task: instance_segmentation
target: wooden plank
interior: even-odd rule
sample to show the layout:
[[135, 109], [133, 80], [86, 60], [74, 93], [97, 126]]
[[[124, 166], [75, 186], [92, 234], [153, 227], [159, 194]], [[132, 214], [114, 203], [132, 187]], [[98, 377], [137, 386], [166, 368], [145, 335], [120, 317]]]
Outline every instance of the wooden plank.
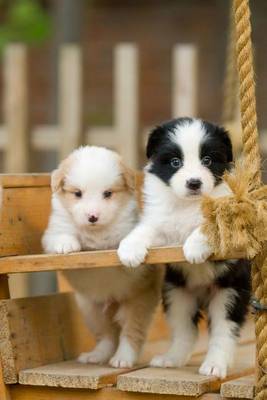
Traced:
[[[123, 266], [118, 258], [116, 250], [105, 250], [103, 251], [88, 251], [76, 253], [62, 254], [47, 254], [23, 256], [5, 257], [0, 258], [0, 274], [25, 272], [46, 271], [57, 270], [78, 269], [117, 267]], [[149, 264], [161, 264], [173, 262], [185, 262], [182, 247], [161, 247], [150, 249], [145, 262]], [[229, 258], [242, 258], [243, 254], [239, 252], [229, 255]], [[215, 260], [221, 258], [212, 257], [211, 259]], [[30, 247], [29, 252], [32, 251]]]
[[[47, 225], [50, 208], [50, 202], [51, 194], [50, 187], [46, 186], [42, 187], [27, 187], [23, 188], [17, 187], [3, 190], [3, 209], [2, 218], [0, 224], [0, 256], [10, 255], [39, 253], [42, 252], [41, 243], [41, 237]], [[6, 272], [10, 271], [11, 264]]]
[[[196, 396], [219, 389], [222, 381], [215, 377], [211, 377], [203, 376], [198, 374], [198, 369], [204, 355], [200, 356], [193, 356], [188, 366], [178, 369], [172, 368], [168, 369], [154, 368], [146, 368], [118, 376], [117, 386], [120, 390], [134, 392], [165, 394]], [[234, 367], [230, 369], [228, 376], [226, 380], [232, 379], [235, 377], [251, 374], [254, 369], [255, 348], [254, 344], [239, 346], [236, 357], [236, 361]]]
[[172, 85], [172, 117], [181, 117], [186, 116], [195, 117], [197, 113], [197, 79], [198, 81], [197, 72], [197, 49], [195, 45], [187, 44], [182, 45], [176, 45], [173, 50], [172, 63], [173, 84]]
[[[171, 395], [163, 395], [136, 393], [129, 393], [120, 391], [115, 388], [104, 388], [99, 390], [81, 389], [73, 389], [57, 388], [41, 387], [18, 385], [12, 385], [10, 388], [12, 400], [72, 400], [143, 400], [196, 400], [196, 397], [187, 396], [175, 397]], [[197, 400], [222, 400], [219, 394], [212, 393], [200, 396]]]
[[65, 158], [69, 153], [81, 144], [82, 122], [82, 55], [80, 46], [73, 44], [67, 44], [62, 47], [60, 52], [59, 67], [59, 130], [61, 139], [59, 145], [60, 160]]
[[8, 279], [8, 275], [1, 275], [0, 278], [0, 300], [4, 299], [8, 299], [10, 297], [9, 288]]
[[136, 168], [138, 164], [138, 96], [138, 48], [133, 44], [126, 43], [128, 44], [121, 44], [116, 46], [114, 54], [114, 109], [114, 120], [117, 139], [117, 143], [116, 147], [119, 152], [127, 162], [130, 167]]
[[238, 399], [254, 399], [255, 393], [255, 376], [253, 375], [249, 375], [251, 376], [242, 377], [238, 379], [232, 380], [222, 384], [220, 392], [222, 397]]
[[17, 174], [13, 175], [9, 174], [0, 174], [0, 179], [1, 185], [5, 188], [14, 188], [35, 187], [50, 187], [50, 175], [48, 174], [36, 173], [37, 174], [30, 173], [32, 174]]
[[4, 123], [6, 127], [7, 135], [8, 139], [4, 159], [4, 168], [6, 172], [18, 173], [27, 171], [28, 166], [29, 154], [28, 118], [27, 67], [27, 53], [26, 46], [21, 44], [12, 44], [7, 47], [4, 53], [4, 93], [3, 97], [4, 101]]
[[6, 383], [15, 383], [17, 380], [17, 375], [18, 371], [41, 366], [50, 363], [54, 363], [72, 359], [78, 356], [81, 352], [89, 350], [93, 345], [94, 341], [87, 328], [78, 310], [73, 294], [69, 293], [60, 294], [30, 298], [5, 300], [0, 301], [0, 354], [3, 365], [4, 373], [4, 379]]
[[19, 372], [19, 384], [28, 385], [58, 387], [74, 388], [85, 389], [83, 388], [92, 389], [99, 389], [106, 386], [116, 384], [117, 376], [122, 373], [130, 369], [118, 369], [107, 366], [92, 365], [82, 364], [76, 361], [66, 361], [58, 363], [51, 364], [31, 369], [23, 370]]

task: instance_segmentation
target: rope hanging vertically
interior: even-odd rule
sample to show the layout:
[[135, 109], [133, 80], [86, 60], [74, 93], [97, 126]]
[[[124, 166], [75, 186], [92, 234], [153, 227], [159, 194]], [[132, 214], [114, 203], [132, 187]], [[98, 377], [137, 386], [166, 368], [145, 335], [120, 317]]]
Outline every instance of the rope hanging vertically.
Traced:
[[[239, 78], [240, 92], [240, 102], [242, 131], [243, 151], [245, 163], [245, 167], [249, 172], [249, 180], [252, 189], [259, 187], [261, 183], [260, 160], [260, 155], [258, 139], [255, 88], [253, 61], [253, 54], [251, 38], [250, 10], [248, 0], [234, 0], [234, 7], [236, 38], [237, 64]], [[256, 400], [267, 400], [267, 311], [256, 312], [255, 324], [257, 348], [257, 371]], [[266, 258], [267, 254], [266, 247], [264, 245], [262, 254], [257, 255], [252, 263], [252, 288], [254, 296], [262, 306], [267, 305], [267, 265]]]

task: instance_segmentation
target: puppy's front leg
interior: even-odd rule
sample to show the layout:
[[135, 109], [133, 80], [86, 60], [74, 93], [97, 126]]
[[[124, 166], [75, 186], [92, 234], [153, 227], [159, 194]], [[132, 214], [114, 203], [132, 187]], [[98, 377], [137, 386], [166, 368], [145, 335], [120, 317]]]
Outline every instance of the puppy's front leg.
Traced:
[[205, 262], [212, 253], [212, 250], [209, 244], [206, 236], [202, 233], [201, 228], [202, 227], [197, 227], [191, 234], [187, 239], [185, 242], [183, 247], [184, 255], [186, 259], [189, 263], [194, 263], [199, 264]]
[[155, 229], [144, 222], [139, 223], [121, 242], [118, 249], [118, 255], [123, 265], [130, 267], [136, 267], [143, 263], [147, 254], [148, 250], [152, 245], [155, 234]]

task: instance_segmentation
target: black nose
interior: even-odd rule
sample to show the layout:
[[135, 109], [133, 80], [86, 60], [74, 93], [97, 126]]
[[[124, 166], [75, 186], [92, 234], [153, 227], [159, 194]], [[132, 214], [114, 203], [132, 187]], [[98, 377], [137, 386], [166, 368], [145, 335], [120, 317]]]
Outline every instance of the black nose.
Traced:
[[199, 179], [198, 179], [193, 178], [186, 181], [186, 187], [191, 190], [196, 190], [200, 189], [200, 188], [202, 184], [201, 180]]
[[94, 223], [97, 222], [98, 219], [99, 218], [93, 215], [92, 215], [90, 216], [89, 216], [88, 220], [90, 223]]

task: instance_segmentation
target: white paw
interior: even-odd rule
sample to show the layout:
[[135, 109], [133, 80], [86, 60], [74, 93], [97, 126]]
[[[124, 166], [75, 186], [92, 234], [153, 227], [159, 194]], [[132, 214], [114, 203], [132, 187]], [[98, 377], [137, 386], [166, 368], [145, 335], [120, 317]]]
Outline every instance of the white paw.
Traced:
[[166, 353], [166, 354], [154, 356], [151, 361], [150, 364], [151, 366], [156, 367], [162, 367], [166, 368], [179, 367], [183, 366], [185, 364], [185, 360], [181, 360], [179, 359], [175, 356], [168, 353]]
[[144, 262], [146, 256], [148, 251], [146, 247], [140, 242], [125, 238], [127, 239], [122, 240], [119, 246], [118, 251], [118, 256], [122, 264], [128, 267], [137, 267]]
[[119, 368], [129, 368], [133, 367], [134, 363], [133, 360], [124, 359], [116, 356], [115, 356], [110, 359], [109, 363], [112, 367]]
[[227, 373], [227, 363], [226, 361], [221, 359], [221, 360], [214, 358], [215, 359], [209, 358], [207, 358], [202, 364], [199, 370], [199, 373], [203, 375], [211, 376], [215, 376], [219, 378], [223, 379], [226, 377]]
[[109, 359], [109, 355], [106, 354], [101, 351], [97, 350], [94, 350], [90, 352], [85, 352], [80, 354], [77, 360], [78, 360], [78, 362], [85, 364], [89, 363], [96, 364], [102, 364], [107, 363], [108, 359]]
[[190, 263], [200, 264], [206, 261], [212, 253], [212, 251], [203, 234], [199, 235], [192, 233], [187, 239], [183, 247], [184, 257], [185, 255], [186, 260]]
[[54, 246], [50, 246], [52, 251], [50, 252], [55, 253], [63, 253], [65, 254], [73, 252], [77, 252], [81, 251], [81, 246], [79, 242], [74, 236], [66, 235], [61, 235], [61, 236], [55, 239], [53, 245]]

